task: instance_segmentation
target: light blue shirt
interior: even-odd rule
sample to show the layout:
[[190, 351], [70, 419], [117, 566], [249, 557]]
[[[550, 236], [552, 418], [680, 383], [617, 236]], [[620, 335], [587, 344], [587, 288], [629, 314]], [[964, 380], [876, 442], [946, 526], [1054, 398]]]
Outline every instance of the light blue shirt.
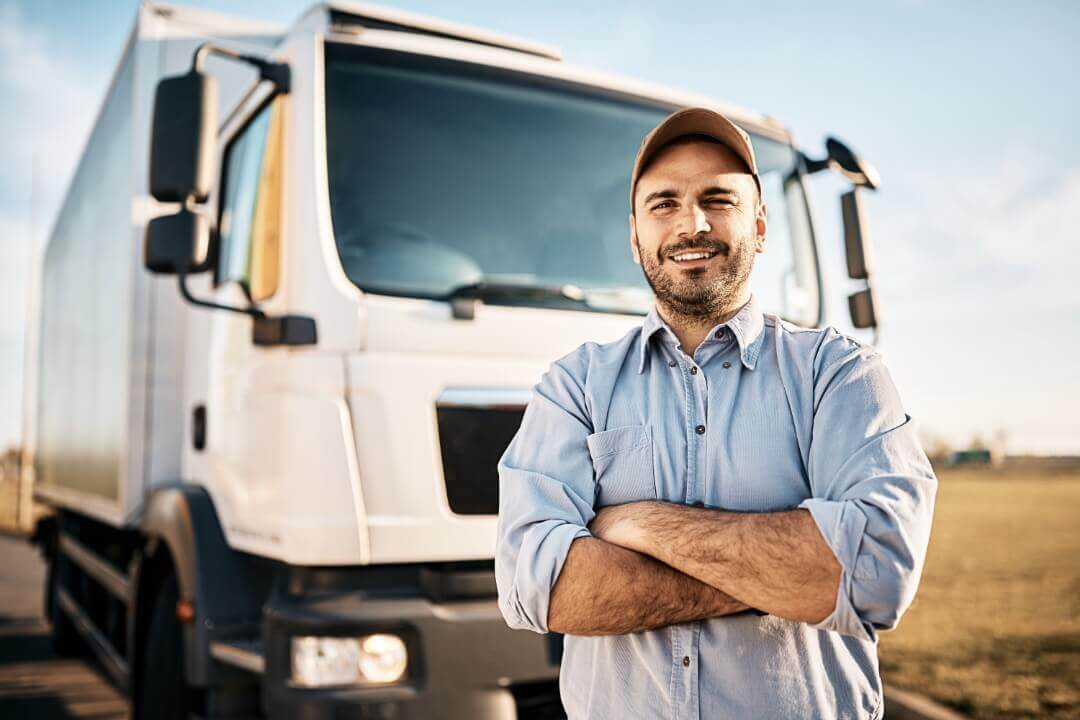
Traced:
[[817, 625], [749, 613], [674, 625], [648, 632], [598, 637], [566, 636], [560, 675], [561, 698], [570, 718], [755, 718], [882, 718], [884, 707], [877, 655], [877, 631], [892, 629], [914, 598], [926, 553], [937, 481], [880, 354], [830, 327], [807, 330], [761, 312], [753, 298], [730, 321], [716, 326], [689, 356], [654, 307], [642, 325], [611, 344], [587, 343], [554, 363], [536, 386], [519, 430], [499, 462], [500, 504], [496, 569], [500, 608], [509, 626], [546, 633], [550, 594], [574, 538], [590, 536], [587, 526], [598, 507], [654, 499], [738, 511], [767, 512], [806, 507], [843, 568], [834, 612]]

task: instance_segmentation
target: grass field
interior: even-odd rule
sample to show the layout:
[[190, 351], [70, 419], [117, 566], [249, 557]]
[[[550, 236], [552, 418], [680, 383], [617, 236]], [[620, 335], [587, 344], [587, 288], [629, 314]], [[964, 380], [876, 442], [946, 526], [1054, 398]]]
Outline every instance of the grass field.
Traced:
[[1026, 470], [1007, 467], [1001, 470], [942, 470], [928, 558], [917, 599], [894, 632], [881, 634], [880, 656], [885, 683], [923, 693], [973, 718], [1080, 718], [1080, 470]]

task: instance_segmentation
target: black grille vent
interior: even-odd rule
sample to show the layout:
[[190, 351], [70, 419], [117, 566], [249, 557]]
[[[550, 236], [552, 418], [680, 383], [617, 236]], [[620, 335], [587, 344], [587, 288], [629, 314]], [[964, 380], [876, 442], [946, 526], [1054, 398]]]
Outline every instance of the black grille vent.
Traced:
[[453, 513], [466, 515], [498, 514], [498, 480], [497, 463], [519, 427], [525, 408], [437, 407], [437, 417], [445, 486], [450, 507]]
[[557, 680], [523, 683], [513, 685], [509, 688], [514, 696], [518, 720], [565, 720], [566, 714], [561, 703]]

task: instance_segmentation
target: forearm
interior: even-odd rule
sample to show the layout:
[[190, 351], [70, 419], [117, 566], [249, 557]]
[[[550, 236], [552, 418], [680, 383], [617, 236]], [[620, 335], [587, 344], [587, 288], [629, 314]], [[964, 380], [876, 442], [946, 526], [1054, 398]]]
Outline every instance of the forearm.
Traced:
[[678, 571], [652, 558], [593, 537], [578, 537], [571, 545], [564, 564], [550, 596], [548, 626], [551, 631], [577, 635], [602, 635], [640, 632], [679, 623], [717, 617], [747, 610], [747, 606], [712, 586]]
[[834, 610], [842, 568], [822, 536], [809, 512], [800, 510], [766, 513], [738, 513], [689, 507], [666, 503], [640, 503], [633, 517], [638, 530], [625, 544], [629, 548], [651, 556], [684, 573], [771, 614], [798, 621], [817, 623]]

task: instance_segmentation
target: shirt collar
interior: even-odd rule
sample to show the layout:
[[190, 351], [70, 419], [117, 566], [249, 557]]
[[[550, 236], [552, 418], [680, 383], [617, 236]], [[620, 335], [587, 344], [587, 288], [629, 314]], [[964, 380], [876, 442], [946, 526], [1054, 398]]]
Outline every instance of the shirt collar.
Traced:
[[[706, 341], [714, 336], [717, 330], [726, 326], [735, 337], [739, 345], [741, 361], [748, 370], [754, 370], [764, 337], [764, 317], [752, 294], [751, 297], [736, 314], [726, 322], [714, 326], [706, 336]], [[673, 344], [678, 344], [677, 337], [660, 315], [654, 303], [643, 323], [641, 330], [640, 353], [638, 373], [643, 373], [650, 340], [655, 333], [662, 330]]]

